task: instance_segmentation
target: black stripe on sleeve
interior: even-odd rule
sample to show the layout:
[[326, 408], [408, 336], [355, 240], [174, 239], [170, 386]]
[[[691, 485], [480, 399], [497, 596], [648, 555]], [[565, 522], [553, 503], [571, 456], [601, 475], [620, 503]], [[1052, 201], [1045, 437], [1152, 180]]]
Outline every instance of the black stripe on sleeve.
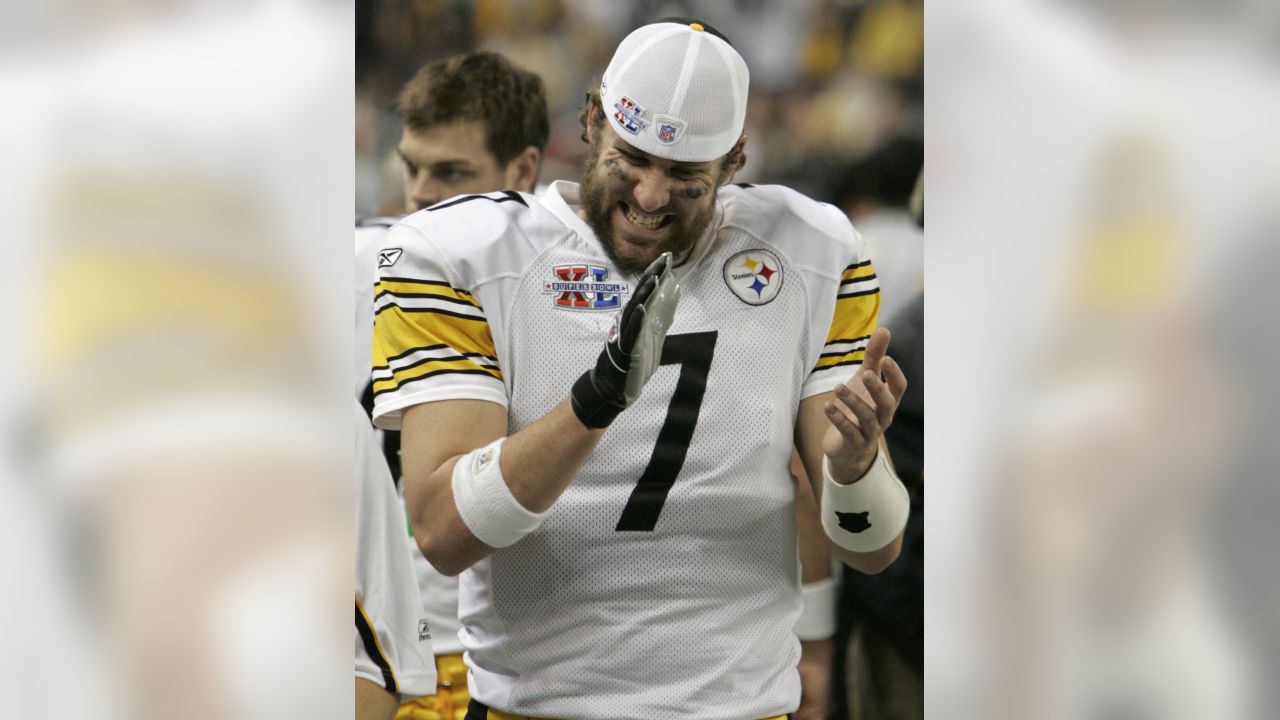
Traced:
[[868, 335], [851, 338], [839, 338], [828, 341], [826, 345], [830, 345], [842, 343], [853, 343], [867, 340], [872, 336]]
[[851, 265], [845, 268], [844, 272], [845, 272], [870, 265], [871, 260], [864, 260], [864, 261], [857, 263]]
[[429, 293], [411, 293], [391, 291], [383, 289], [377, 292], [374, 297], [375, 302], [383, 297], [388, 295], [399, 298], [428, 298], [470, 307], [477, 307], [475, 302], [462, 299], [445, 297], [440, 295]]
[[390, 302], [375, 310], [375, 316], [388, 309], [392, 308], [396, 308], [405, 313], [427, 313], [436, 314], [479, 322], [487, 322], [486, 318], [470, 315], [434, 308], [419, 308], [403, 307], [393, 302]]
[[841, 294], [837, 295], [837, 300], [850, 298], [869, 295], [878, 294], [881, 290], [878, 288], [873, 289]]
[[389, 363], [393, 362], [414, 353], [421, 351], [434, 350], [448, 348], [451, 346], [443, 343], [439, 343], [410, 349], [391, 357], [387, 358], [388, 365], [373, 366], [372, 370], [382, 370], [389, 369]]
[[820, 372], [843, 366], [852, 365], [859, 365], [863, 364], [863, 360], [859, 359], [860, 360], [850, 360], [837, 363], [819, 368], [815, 368], [812, 373]]
[[454, 287], [447, 282], [434, 280], [426, 280], [413, 278], [389, 276], [383, 276], [378, 279], [378, 283], [387, 282], [394, 282], [432, 286], [443, 287], [466, 296], [473, 297], [471, 293], [465, 290]]
[[[461, 360], [474, 360], [478, 358], [483, 359], [494, 360], [494, 359], [480, 353], [462, 353], [445, 356], [428, 356], [406, 365], [394, 368], [393, 373], [403, 372], [432, 362], [449, 362]], [[485, 368], [480, 362], [475, 364]], [[496, 372], [499, 368], [493, 368]]]
[[866, 348], [864, 347], [860, 347], [851, 350], [830, 352], [820, 354], [818, 359], [844, 356], [859, 352], [865, 352]]
[[864, 281], [869, 280], [877, 279], [877, 275], [873, 273], [873, 274], [865, 276], [854, 278], [848, 279], [841, 282], [841, 287], [852, 284]]
[[382, 653], [377, 643], [376, 636], [373, 629], [369, 624], [357, 601], [355, 608], [355, 623], [366, 652], [374, 661], [381, 671], [385, 684], [385, 688], [389, 693], [398, 694], [398, 687], [393, 672], [387, 659]]
[[483, 375], [502, 383], [501, 378], [493, 373], [501, 373], [495, 367], [492, 372], [484, 370], [472, 369], [446, 369], [429, 372], [419, 376], [401, 381], [391, 378], [396, 381], [394, 386], [373, 392], [374, 397], [387, 393], [395, 392], [412, 383], [440, 375], [447, 374], [476, 375]]

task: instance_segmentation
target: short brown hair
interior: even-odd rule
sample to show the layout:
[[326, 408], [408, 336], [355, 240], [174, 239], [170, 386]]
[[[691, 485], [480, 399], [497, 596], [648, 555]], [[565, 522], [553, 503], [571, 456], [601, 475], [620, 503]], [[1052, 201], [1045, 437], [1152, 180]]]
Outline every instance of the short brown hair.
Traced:
[[[580, 110], [579, 117], [580, 124], [583, 129], [581, 141], [589, 143], [587, 128], [590, 116], [590, 110], [593, 105], [597, 110], [595, 130], [603, 129], [605, 116], [600, 91], [600, 83], [594, 83], [586, 92], [585, 102]], [[721, 170], [721, 182], [725, 182], [745, 166], [747, 158], [742, 142], [737, 142], [723, 158], [723, 164]]]
[[399, 97], [398, 110], [407, 127], [415, 131], [453, 122], [478, 120], [484, 122], [486, 147], [499, 165], [505, 165], [528, 146], [544, 149], [549, 135], [549, 121], [544, 84], [539, 75], [517, 67], [500, 54], [486, 51], [459, 55], [424, 66], [403, 88]]

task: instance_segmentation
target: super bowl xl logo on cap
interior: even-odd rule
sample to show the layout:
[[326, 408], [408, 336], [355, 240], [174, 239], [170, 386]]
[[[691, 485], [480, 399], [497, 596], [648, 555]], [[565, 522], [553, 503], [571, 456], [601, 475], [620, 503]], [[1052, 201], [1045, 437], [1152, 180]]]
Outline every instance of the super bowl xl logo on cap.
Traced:
[[629, 292], [627, 283], [605, 282], [609, 272], [607, 267], [583, 265], [562, 265], [552, 268], [557, 279], [544, 283], [544, 294], [553, 294], [557, 296], [554, 301], [555, 307], [576, 310], [615, 310], [621, 308], [621, 296]]
[[623, 95], [614, 104], [615, 112], [613, 116], [620, 126], [633, 134], [637, 134], [647, 126], [647, 122], [642, 119], [644, 113], [643, 109]]
[[781, 263], [777, 256], [770, 251], [761, 248], [734, 254], [724, 265], [724, 280], [734, 294], [749, 305], [763, 305], [774, 299], [781, 290], [783, 279], [783, 271]]

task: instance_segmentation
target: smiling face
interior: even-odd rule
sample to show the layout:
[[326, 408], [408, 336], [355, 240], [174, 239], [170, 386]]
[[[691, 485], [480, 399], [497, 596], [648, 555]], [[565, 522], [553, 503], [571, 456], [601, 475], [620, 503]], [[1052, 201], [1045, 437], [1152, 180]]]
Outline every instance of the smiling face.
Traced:
[[638, 274], [663, 252], [670, 251], [678, 259], [688, 253], [711, 221], [718, 186], [732, 175], [724, 171], [725, 158], [700, 163], [667, 161], [635, 149], [620, 138], [605, 122], [589, 129], [591, 148], [580, 187], [580, 201], [584, 218], [599, 239], [610, 259], [625, 273]]

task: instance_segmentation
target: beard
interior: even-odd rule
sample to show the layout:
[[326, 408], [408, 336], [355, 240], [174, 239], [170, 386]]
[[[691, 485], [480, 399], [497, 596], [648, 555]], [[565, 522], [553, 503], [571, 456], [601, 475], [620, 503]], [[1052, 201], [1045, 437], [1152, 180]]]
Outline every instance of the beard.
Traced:
[[678, 212], [674, 214], [667, 238], [657, 242], [625, 242], [620, 240], [615, 230], [614, 213], [623, 198], [609, 176], [601, 177], [599, 173], [599, 151], [597, 145], [591, 145], [579, 189], [579, 201], [587, 224], [595, 234], [609, 259], [625, 274], [640, 275], [661, 253], [671, 251], [675, 262], [679, 263], [705, 231], [714, 214], [718, 187], [711, 190], [711, 201], [705, 208], [688, 217]]

